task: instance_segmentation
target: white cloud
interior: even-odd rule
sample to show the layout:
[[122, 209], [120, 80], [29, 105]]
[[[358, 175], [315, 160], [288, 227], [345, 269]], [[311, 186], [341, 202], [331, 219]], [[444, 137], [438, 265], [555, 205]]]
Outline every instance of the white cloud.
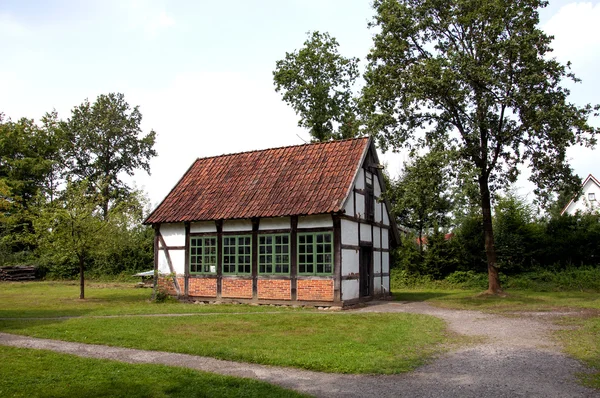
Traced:
[[600, 52], [598, 51], [600, 44], [600, 4], [593, 4], [589, 2], [584, 2], [580, 3], [571, 3], [561, 7], [557, 13], [551, 17], [543, 27], [546, 33], [553, 35], [555, 38], [552, 44], [554, 50], [554, 54], [561, 62], [572, 61], [575, 67], [580, 67], [593, 66], [595, 69], [598, 64], [588, 65], [595, 60], [600, 59]]
[[145, 0], [134, 0], [120, 4], [124, 9], [128, 22], [132, 29], [140, 29], [150, 36], [155, 36], [164, 31], [176, 25], [176, 19], [166, 11], [166, 5], [159, 1]]
[[29, 34], [28, 29], [23, 25], [16, 21], [10, 14], [4, 13], [0, 13], [0, 38], [4, 39], [9, 38], [14, 38], [23, 37]]
[[148, 177], [145, 173], [137, 173], [135, 183], [147, 191], [153, 204], [157, 204], [170, 190], [196, 158], [303, 143], [297, 134], [308, 140], [308, 134], [297, 126], [297, 118], [293, 111], [283, 103], [271, 85], [249, 79], [239, 73], [213, 72], [201, 72], [192, 74], [181, 74], [173, 78], [167, 87], [158, 91], [133, 93], [127, 96], [129, 104], [139, 104], [144, 118], [144, 132], [154, 128], [157, 133], [156, 148], [159, 154], [151, 163], [152, 176]]

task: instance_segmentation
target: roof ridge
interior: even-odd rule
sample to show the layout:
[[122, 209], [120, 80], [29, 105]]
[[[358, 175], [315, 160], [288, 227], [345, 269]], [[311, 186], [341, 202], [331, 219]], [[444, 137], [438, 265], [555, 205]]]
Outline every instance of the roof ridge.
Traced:
[[247, 151], [227, 153], [223, 154], [204, 157], [200, 157], [196, 158], [194, 162], [200, 160], [214, 159], [224, 157], [246, 154], [275, 150], [293, 148], [305, 147], [331, 144], [344, 142], [356, 140], [364, 140], [369, 138], [369, 136], [361, 136], [363, 137], [346, 138], [346, 139], [326, 141], [313, 142], [301, 144], [293, 145], [287, 145], [269, 148], [251, 150]]

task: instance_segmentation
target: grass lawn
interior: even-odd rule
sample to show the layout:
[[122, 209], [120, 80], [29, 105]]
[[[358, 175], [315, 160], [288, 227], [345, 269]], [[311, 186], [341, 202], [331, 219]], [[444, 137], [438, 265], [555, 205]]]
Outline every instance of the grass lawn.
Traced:
[[46, 320], [0, 320], [0, 331], [37, 337], [151, 350], [176, 352], [244, 362], [296, 367], [319, 371], [346, 373], [396, 373], [408, 371], [424, 363], [425, 359], [439, 351], [446, 338], [444, 321], [429, 316], [412, 314], [342, 314], [320, 313], [283, 313], [279, 314], [224, 314], [203, 316], [165, 317], [76, 318], [58, 321]]
[[575, 291], [571, 292], [538, 292], [522, 290], [507, 290], [508, 297], [479, 296], [480, 291], [415, 289], [396, 292], [394, 296], [396, 300], [407, 301], [426, 301], [438, 306], [448, 308], [478, 310], [502, 314], [531, 311], [555, 311], [562, 312], [573, 311], [582, 313], [578, 316], [573, 315], [557, 318], [556, 322], [573, 328], [556, 332], [555, 337], [562, 342], [566, 353], [582, 361], [596, 371], [591, 375], [581, 375], [584, 384], [600, 389], [600, 293]]
[[46, 351], [0, 346], [0, 396], [5, 397], [232, 397], [300, 397], [304, 395], [259, 381], [210, 374], [187, 369], [157, 365], [127, 364], [113, 361], [83, 358]]
[[152, 290], [145, 288], [134, 288], [135, 283], [104, 283], [86, 282], [86, 300], [79, 300], [79, 282], [71, 282], [0, 282], [0, 318], [55, 317], [74, 316], [151, 314], [172, 313], [243, 312], [268, 312], [277, 311], [292, 312], [301, 310], [287, 307], [253, 306], [245, 305], [192, 305], [171, 300], [163, 303], [155, 303], [150, 301]]
[[[434, 317], [412, 314], [365, 314], [335, 313], [279, 307], [235, 305], [199, 305], [175, 303], [157, 304], [148, 301], [149, 289], [134, 289], [130, 285], [108, 284], [88, 284], [86, 300], [78, 300], [76, 283], [0, 283], [0, 319], [0, 331], [53, 339], [200, 355], [245, 362], [295, 367], [328, 372], [389, 374], [409, 371], [420, 365], [437, 353], [445, 349], [448, 343], [462, 343], [466, 341], [446, 332], [445, 323]], [[198, 315], [179, 317], [134, 317], [127, 314], [195, 313]], [[22, 319], [29, 318], [58, 317], [66, 315], [78, 317], [61, 319]], [[99, 315], [126, 315], [118, 318], [98, 318]]]

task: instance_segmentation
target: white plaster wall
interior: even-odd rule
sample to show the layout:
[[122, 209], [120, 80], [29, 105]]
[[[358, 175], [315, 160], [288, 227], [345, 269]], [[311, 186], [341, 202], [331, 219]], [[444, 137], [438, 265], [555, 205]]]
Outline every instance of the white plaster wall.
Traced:
[[207, 221], [205, 222], [199, 222], [191, 223], [190, 226], [190, 233], [208, 233], [212, 232], [216, 233], [217, 229], [215, 223], [211, 221]]
[[361, 167], [358, 172], [357, 175], [355, 182], [355, 187], [358, 189], [364, 189], [365, 187], [364, 180], [365, 178], [364, 173], [364, 169]]
[[382, 238], [381, 247], [384, 249], [388, 249], [389, 247], [389, 230], [385, 229], [384, 228], [381, 238]]
[[[572, 203], [567, 209], [566, 213], [573, 215], [578, 211], [584, 212], [597, 211], [600, 207], [600, 187], [594, 182], [590, 179], [586, 183], [583, 188], [583, 193], [578, 200]], [[587, 198], [589, 193], [595, 193], [595, 201], [591, 201]]]
[[318, 215], [314, 216], [303, 216], [299, 217], [298, 222], [298, 228], [312, 228], [329, 227], [333, 227], [333, 221], [331, 215]]
[[[382, 283], [384, 290], [385, 293], [389, 294], [390, 290], [390, 279], [387, 275], [386, 277], [383, 277], [383, 283]], [[381, 281], [380, 279], [380, 283], [381, 285]]]
[[345, 212], [345, 214], [352, 216], [354, 216], [354, 193], [351, 188], [350, 194], [347, 199], [343, 208]]
[[167, 246], [185, 246], [185, 228], [183, 222], [178, 224], [162, 224], [160, 227], [160, 232]]
[[385, 225], [390, 225], [389, 217], [388, 215], [387, 208], [387, 207], [384, 203], [383, 210], [382, 219], [382, 223]]
[[[185, 266], [185, 250], [169, 250], [169, 253], [175, 273], [179, 275], [183, 275]], [[169, 274], [171, 273], [166, 257], [164, 250], [159, 250], [159, 263], [158, 265], [159, 273], [165, 274]]]
[[373, 227], [373, 247], [376, 248], [381, 248], [381, 242], [380, 227]]
[[346, 300], [355, 299], [359, 297], [359, 280], [345, 280], [343, 281], [342, 282], [342, 300]]
[[356, 193], [355, 199], [356, 201], [356, 212], [355, 216], [365, 219], [365, 196], [359, 193]]
[[363, 241], [368, 242], [372, 242], [371, 227], [371, 225], [367, 224], [360, 224], [360, 240]]
[[382, 289], [381, 282], [381, 278], [379, 277], [375, 277], [374, 280], [374, 287], [373, 285], [374, 294], [380, 294]]
[[381, 196], [382, 190], [378, 179], [376, 174], [375, 173], [373, 177], [374, 179], [374, 194], [377, 198]]
[[382, 260], [382, 267], [381, 272], [384, 273], [389, 273], [390, 269], [390, 266], [389, 261], [390, 257], [388, 252], [383, 252]]
[[259, 230], [266, 230], [287, 229], [291, 229], [291, 221], [289, 217], [281, 217], [279, 218], [264, 218], [260, 219], [259, 226]]
[[375, 253], [374, 251], [373, 266], [373, 270], [374, 274], [379, 274], [382, 272], [381, 269], [381, 263], [382, 265], [381, 256], [381, 252], [376, 251]]
[[358, 223], [349, 220], [341, 219], [341, 238], [342, 236], [341, 242], [342, 244], [358, 246], [359, 245], [358, 234]]
[[223, 224], [223, 231], [225, 232], [248, 231], [252, 231], [252, 224], [251, 220], [226, 220]]
[[341, 274], [344, 276], [359, 272], [359, 252], [355, 250], [347, 249], [342, 249], [342, 270]]
[[382, 204], [377, 200], [375, 200], [375, 212], [374, 216], [375, 222], [381, 223], [382, 221]]

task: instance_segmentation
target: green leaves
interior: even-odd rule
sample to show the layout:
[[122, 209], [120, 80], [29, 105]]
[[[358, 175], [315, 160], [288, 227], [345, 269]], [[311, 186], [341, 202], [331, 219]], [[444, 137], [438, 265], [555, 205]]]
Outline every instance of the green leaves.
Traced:
[[140, 125], [142, 117], [138, 107], [131, 108], [121, 93], [111, 93], [107, 95], [100, 95], [93, 104], [86, 100], [80, 106], [73, 108], [71, 117], [66, 124], [66, 130], [70, 145], [69, 150], [69, 165], [73, 174], [79, 179], [87, 179], [101, 194], [102, 199], [101, 204], [105, 218], [108, 213], [111, 200], [120, 200], [127, 196], [131, 189], [118, 177], [122, 172], [132, 176], [136, 169], [142, 169], [149, 173], [150, 169], [149, 160], [158, 154], [154, 148], [156, 134], [153, 130], [143, 136]]
[[286, 54], [285, 59], [277, 61], [273, 75], [276, 92], [283, 92], [283, 100], [291, 106], [300, 117], [298, 126], [308, 128], [315, 141], [326, 141], [332, 139], [350, 138], [357, 135], [359, 124], [356, 115], [356, 106], [352, 94], [352, 86], [358, 76], [358, 58], [346, 58], [340, 55], [338, 51], [339, 43], [327, 33], [320, 33], [316, 31], [309, 35], [302, 49]]

